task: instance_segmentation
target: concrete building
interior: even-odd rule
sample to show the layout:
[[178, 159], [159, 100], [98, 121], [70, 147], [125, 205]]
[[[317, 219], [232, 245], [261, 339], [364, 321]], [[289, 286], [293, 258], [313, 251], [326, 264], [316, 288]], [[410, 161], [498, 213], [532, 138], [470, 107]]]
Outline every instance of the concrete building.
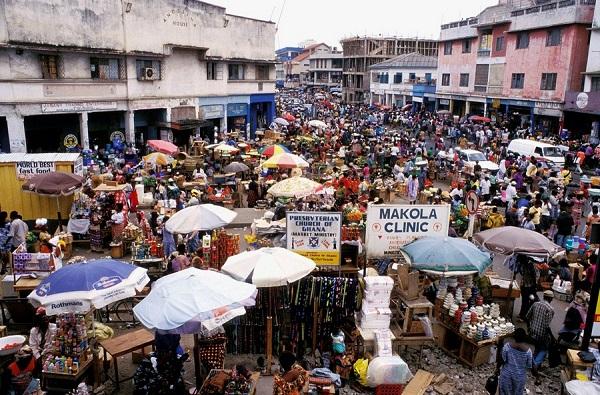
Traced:
[[411, 103], [416, 111], [422, 108], [432, 111], [435, 109], [435, 97], [437, 74], [437, 57], [422, 55], [418, 53], [409, 53], [387, 60], [370, 67], [370, 104], [376, 104], [402, 107]]
[[457, 115], [476, 114], [513, 122], [516, 127], [533, 126], [537, 130], [556, 132], [562, 123], [563, 107], [567, 91], [578, 89], [582, 83], [582, 73], [585, 69], [589, 33], [587, 29], [591, 24], [593, 12], [593, 0], [500, 0], [497, 5], [486, 8], [476, 17], [442, 25], [439, 44], [437, 98], [438, 109], [446, 109]]
[[320, 52], [312, 54], [309, 58], [309, 62], [308, 75], [304, 85], [310, 87], [324, 87], [328, 88], [341, 86], [342, 73], [343, 67], [343, 54], [334, 48], [331, 52]]
[[600, 129], [600, 1], [595, 3], [595, 8], [590, 36], [586, 70], [584, 74], [584, 84], [583, 89], [570, 90], [566, 92], [564, 108], [565, 112], [565, 118], [564, 127], [578, 135], [590, 135], [590, 142], [597, 144], [599, 141]]
[[248, 122], [253, 130], [269, 125], [274, 115], [274, 47], [275, 23], [227, 14], [224, 8], [194, 0], [185, 1], [173, 0], [151, 1], [72, 0], [68, 1], [29, 0], [26, 7], [18, 0], [2, 0], [0, 5], [0, 141], [4, 152], [49, 152], [61, 150], [75, 142], [84, 147], [107, 144], [117, 135], [129, 142], [160, 138], [186, 143], [192, 133], [212, 137], [214, 131], [245, 130]]
[[310, 56], [314, 54], [325, 53], [331, 53], [331, 47], [323, 43], [317, 43], [305, 47], [302, 52], [290, 60], [284, 63], [285, 78], [286, 78], [285, 86], [289, 88], [299, 87], [304, 85], [308, 79], [310, 63]]
[[275, 56], [277, 60], [275, 67], [275, 71], [276, 87], [280, 88], [284, 87], [285, 79], [285, 74], [284, 62], [287, 62], [299, 55], [303, 50], [305, 48], [299, 47], [284, 47], [275, 51]]
[[370, 83], [370, 75], [369, 68], [375, 64], [400, 55], [416, 52], [426, 56], [437, 56], [438, 47], [437, 40], [432, 40], [412, 38], [403, 38], [391, 37], [387, 38], [377, 37], [361, 37], [357, 36], [341, 40], [343, 51], [343, 70], [342, 87], [343, 99], [349, 103], [361, 103], [369, 101]]

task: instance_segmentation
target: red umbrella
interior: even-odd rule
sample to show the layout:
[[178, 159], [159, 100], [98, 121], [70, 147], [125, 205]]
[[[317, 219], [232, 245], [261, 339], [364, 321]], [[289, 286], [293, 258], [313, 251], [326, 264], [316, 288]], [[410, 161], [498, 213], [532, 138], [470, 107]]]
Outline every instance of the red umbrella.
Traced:
[[473, 122], [491, 122], [491, 119], [487, 117], [476, 115], [469, 117], [469, 119]]
[[412, 103], [409, 103], [405, 105], [401, 108], [401, 111], [406, 111], [411, 108], [412, 108]]
[[290, 113], [286, 113], [281, 117], [284, 119], [289, 122], [293, 122], [295, 121], [295, 117], [291, 114]]
[[148, 146], [152, 148], [156, 151], [164, 153], [168, 155], [173, 155], [179, 151], [178, 147], [170, 142], [162, 140], [148, 140], [147, 142]]

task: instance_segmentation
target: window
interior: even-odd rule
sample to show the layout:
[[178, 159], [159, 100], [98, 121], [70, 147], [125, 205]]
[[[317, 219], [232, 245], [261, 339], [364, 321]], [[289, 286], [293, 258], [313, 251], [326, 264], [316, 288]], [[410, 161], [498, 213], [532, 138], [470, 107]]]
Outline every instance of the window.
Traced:
[[416, 80], [416, 73], [409, 73], [409, 79], [411, 82], [415, 82]]
[[527, 32], [521, 32], [517, 34], [516, 47], [516, 49], [523, 49], [528, 48], [529, 44], [529, 33]]
[[161, 61], [159, 60], [141, 60], [137, 59], [136, 62], [136, 72], [138, 80], [159, 80], [162, 78]]
[[600, 90], [600, 77], [592, 77], [591, 80], [591, 87], [590, 91], [593, 92], [599, 92]]
[[442, 86], [449, 86], [450, 84], [450, 74], [442, 74]]
[[465, 53], [470, 53], [471, 51], [471, 39], [464, 39], [462, 43], [462, 52]]
[[524, 85], [524, 73], [513, 73], [512, 75], [511, 84], [511, 88], [514, 89], [523, 89]]
[[389, 81], [389, 77], [388, 73], [380, 73], [379, 76], [379, 83], [383, 84], [387, 84]]
[[427, 83], [431, 82], [432, 78], [432, 73], [425, 73], [425, 79]]
[[267, 65], [256, 65], [255, 79], [258, 80], [269, 80], [269, 66]]
[[402, 82], [402, 73], [395, 73], [394, 76], [393, 83], [396, 84], [401, 84]]
[[444, 42], [444, 55], [451, 55], [452, 53], [452, 41], [448, 41]]
[[469, 74], [467, 73], [461, 73], [460, 76], [459, 86], [462, 87], [468, 87], [469, 85]]
[[497, 51], [503, 51], [504, 49], [504, 36], [500, 36], [496, 38], [495, 49]]
[[540, 90], [554, 90], [556, 89], [556, 85], [557, 73], [542, 73]]
[[229, 64], [228, 67], [228, 79], [231, 80], [244, 80], [245, 78], [245, 65], [241, 64]]
[[42, 79], [58, 79], [64, 77], [62, 67], [62, 60], [59, 55], [41, 55], [39, 56], [42, 75]]
[[561, 29], [559, 28], [553, 28], [547, 31], [546, 47], [547, 46], [559, 46], [561, 43]]
[[214, 62], [207, 62], [207, 80], [222, 80], [223, 78], [223, 67], [222, 63]]
[[102, 58], [90, 57], [90, 71], [92, 79], [111, 80], [125, 79], [125, 69], [123, 63], [121, 59], [113, 58]]

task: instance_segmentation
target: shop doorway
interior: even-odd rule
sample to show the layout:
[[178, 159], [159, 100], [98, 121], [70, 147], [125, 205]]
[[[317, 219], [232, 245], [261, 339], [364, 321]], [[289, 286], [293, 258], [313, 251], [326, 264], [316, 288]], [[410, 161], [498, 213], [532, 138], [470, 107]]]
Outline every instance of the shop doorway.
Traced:
[[110, 137], [113, 132], [119, 131], [125, 134], [125, 112], [121, 111], [114, 111], [110, 112], [104, 112], [88, 113], [88, 131], [91, 148], [96, 145], [100, 147], [105, 147], [106, 145], [111, 143]]
[[57, 114], [55, 115], [37, 115], [24, 117], [24, 124], [27, 148], [27, 152], [32, 153], [61, 152], [66, 151], [62, 141], [67, 134], [73, 134], [80, 137], [79, 114]]
[[10, 143], [7, 124], [6, 117], [0, 117], [0, 153], [10, 153]]

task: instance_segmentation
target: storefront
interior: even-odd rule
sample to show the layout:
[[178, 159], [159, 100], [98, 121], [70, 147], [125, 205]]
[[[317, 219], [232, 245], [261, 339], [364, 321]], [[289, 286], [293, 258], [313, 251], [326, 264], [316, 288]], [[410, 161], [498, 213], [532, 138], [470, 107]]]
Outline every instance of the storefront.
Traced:
[[[204, 121], [205, 121], [200, 128], [200, 133], [202, 138], [208, 138], [212, 141], [214, 139], [214, 135], [215, 131], [220, 132], [224, 129], [225, 104], [211, 104], [209, 105], [200, 105], [199, 110], [199, 118]], [[223, 100], [222, 98], [219, 100]]]
[[125, 112], [121, 111], [111, 111], [107, 112], [100, 112], [88, 113], [88, 133], [90, 146], [97, 146], [102, 147], [111, 142], [110, 137], [115, 131], [119, 131], [125, 134]]
[[10, 152], [10, 144], [8, 131], [7, 122], [5, 117], [0, 117], [0, 153], [6, 153]]
[[550, 102], [534, 102], [534, 110], [535, 122], [533, 125], [535, 131], [542, 132], [544, 136], [558, 135], [563, 115], [563, 107], [562, 103]]
[[570, 131], [572, 138], [581, 138], [588, 135], [590, 143], [597, 144], [599, 139], [600, 119], [600, 92], [581, 92], [571, 91], [566, 93], [564, 108], [564, 128]]
[[267, 129], [275, 117], [275, 98], [274, 94], [255, 94], [250, 96], [250, 120], [252, 137], [254, 137], [254, 132], [258, 129]]
[[227, 128], [229, 133], [234, 131], [241, 132], [245, 132], [248, 121], [248, 103], [227, 103]]
[[80, 115], [76, 113], [71, 113], [67, 114], [52, 114], [24, 116], [24, 124], [26, 140], [27, 152], [32, 153], [58, 152], [65, 151], [63, 144], [63, 140], [67, 135], [72, 134], [76, 136], [80, 136]]
[[147, 140], [158, 139], [160, 138], [159, 128], [158, 124], [165, 122], [166, 118], [166, 108], [159, 108], [157, 109], [146, 109], [136, 110], [134, 113], [134, 122], [136, 139], [136, 143], [143, 146]]

